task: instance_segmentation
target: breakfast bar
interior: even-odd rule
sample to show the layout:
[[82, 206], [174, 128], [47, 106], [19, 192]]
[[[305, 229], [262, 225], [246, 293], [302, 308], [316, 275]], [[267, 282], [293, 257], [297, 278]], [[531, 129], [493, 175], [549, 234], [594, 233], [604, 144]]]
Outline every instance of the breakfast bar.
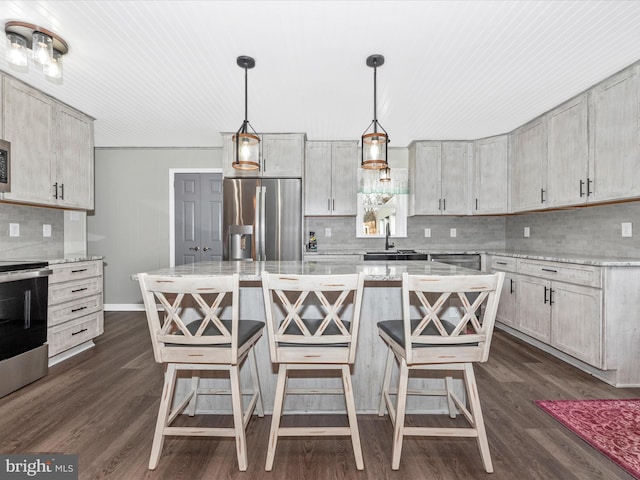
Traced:
[[[379, 339], [376, 325], [380, 320], [401, 319], [401, 277], [404, 272], [412, 274], [445, 276], [456, 275], [476, 275], [482, 272], [435, 262], [419, 262], [403, 261], [362, 263], [348, 260], [343, 262], [281, 261], [251, 262], [243, 261], [201, 262], [189, 265], [183, 265], [146, 272], [154, 275], [183, 276], [217, 276], [238, 273], [240, 280], [240, 319], [264, 321], [265, 313], [261, 284], [261, 272], [284, 274], [333, 275], [362, 272], [366, 275], [356, 359], [353, 369], [353, 384], [356, 408], [359, 413], [377, 413], [386, 357], [386, 345]], [[276, 383], [276, 370], [271, 364], [266, 337], [257, 343], [258, 369], [266, 411], [270, 413], [274, 398]], [[338, 412], [345, 410], [343, 397], [323, 396], [296, 396], [287, 398], [286, 410], [303, 412], [311, 409]], [[433, 397], [428, 399], [420, 399], [420, 409], [432, 412], [445, 412], [447, 407], [445, 398]], [[215, 397], [203, 397], [198, 399], [197, 410], [203, 412], [220, 410], [226, 404]], [[434, 388], [441, 388], [442, 379], [417, 379], [415, 383]], [[339, 378], [326, 378], [326, 388], [338, 383]], [[179, 380], [179, 392], [181, 380], [186, 391], [188, 379]], [[297, 379], [305, 386], [305, 378]], [[249, 383], [248, 375], [244, 380]], [[409, 401], [408, 408], [413, 406]]]

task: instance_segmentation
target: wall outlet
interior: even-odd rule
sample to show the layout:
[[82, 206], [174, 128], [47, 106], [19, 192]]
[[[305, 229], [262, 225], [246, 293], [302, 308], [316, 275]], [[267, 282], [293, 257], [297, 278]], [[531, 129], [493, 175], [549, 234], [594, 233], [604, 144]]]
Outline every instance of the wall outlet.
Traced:
[[43, 237], [51, 237], [52, 233], [52, 229], [50, 224], [43, 224]]
[[20, 227], [19, 223], [10, 223], [9, 226], [9, 233], [10, 237], [19, 237], [20, 235]]
[[424, 231], [424, 237], [428, 238], [431, 237], [431, 229], [429, 228], [425, 228]]
[[325, 228], [325, 237], [331, 237], [331, 228]]
[[524, 232], [523, 234], [524, 238], [529, 238], [530, 236], [530, 227], [524, 227]]
[[457, 236], [457, 229], [455, 228], [451, 228], [450, 231], [450, 237], [452, 237], [452, 238]]
[[625, 222], [621, 224], [621, 231], [622, 237], [632, 237], [632, 223], [630, 222]]

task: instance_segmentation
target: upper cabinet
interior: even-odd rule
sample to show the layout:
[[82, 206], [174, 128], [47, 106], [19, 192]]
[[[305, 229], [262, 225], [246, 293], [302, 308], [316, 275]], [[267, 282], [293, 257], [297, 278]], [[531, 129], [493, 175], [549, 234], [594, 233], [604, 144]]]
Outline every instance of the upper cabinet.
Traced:
[[508, 168], [508, 135], [499, 136], [478, 140], [474, 143], [474, 187], [473, 214], [500, 214], [508, 211]]
[[511, 189], [511, 207], [514, 212], [547, 208], [547, 198], [546, 174], [547, 166], [547, 130], [546, 117], [541, 117], [516, 130], [510, 135]]
[[319, 142], [314, 141], [306, 143], [306, 152], [304, 182], [305, 186], [305, 215], [314, 216], [336, 215], [347, 216], [355, 216], [357, 212], [357, 171], [359, 167], [357, 142], [353, 141], [327, 142]]
[[12, 174], [11, 192], [4, 194], [3, 199], [17, 202], [82, 209], [93, 209], [94, 174], [93, 119], [12, 78], [3, 77], [4, 139], [11, 142], [12, 164]]
[[547, 114], [548, 124], [547, 207], [556, 207], [582, 204], [586, 203], [592, 191], [592, 179], [589, 174], [588, 135], [588, 108], [587, 95], [583, 94], [560, 106]]
[[261, 167], [259, 171], [249, 171], [237, 170], [232, 167], [233, 157], [233, 133], [223, 134], [223, 172], [225, 177], [278, 177], [301, 178], [303, 169], [305, 142], [305, 134], [294, 133], [280, 134], [261, 133]]
[[410, 215], [463, 215], [470, 214], [471, 172], [471, 162], [473, 154], [473, 142], [447, 142], [421, 141], [412, 143], [409, 149], [410, 204], [409, 209]]
[[638, 67], [634, 66], [612, 77], [592, 89], [590, 93], [590, 148], [593, 177], [589, 201], [608, 201], [640, 196], [640, 168], [638, 168], [640, 157], [640, 144], [638, 78]]

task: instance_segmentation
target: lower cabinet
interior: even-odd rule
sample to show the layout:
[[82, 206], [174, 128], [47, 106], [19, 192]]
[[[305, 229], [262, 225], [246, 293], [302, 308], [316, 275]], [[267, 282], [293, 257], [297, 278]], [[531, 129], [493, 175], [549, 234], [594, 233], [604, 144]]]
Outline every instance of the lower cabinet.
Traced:
[[48, 301], [48, 333], [49, 357], [53, 357], [92, 340], [103, 333], [103, 267], [102, 260], [92, 260], [49, 265], [52, 272], [49, 278]]
[[604, 342], [603, 299], [603, 290], [600, 285], [602, 273], [599, 267], [566, 264], [518, 259], [509, 257], [493, 256], [491, 263], [492, 271], [505, 271], [505, 279], [497, 313], [497, 321], [597, 368], [604, 368], [603, 349]]

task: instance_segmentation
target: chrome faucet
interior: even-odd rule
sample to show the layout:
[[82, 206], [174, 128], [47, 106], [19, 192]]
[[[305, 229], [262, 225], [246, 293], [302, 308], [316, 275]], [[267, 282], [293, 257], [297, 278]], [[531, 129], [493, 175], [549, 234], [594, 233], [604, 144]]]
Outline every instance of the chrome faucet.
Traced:
[[394, 248], [394, 244], [393, 243], [389, 243], [390, 229], [390, 224], [388, 223], [386, 223], [385, 242], [385, 250], [389, 250], [390, 248]]

